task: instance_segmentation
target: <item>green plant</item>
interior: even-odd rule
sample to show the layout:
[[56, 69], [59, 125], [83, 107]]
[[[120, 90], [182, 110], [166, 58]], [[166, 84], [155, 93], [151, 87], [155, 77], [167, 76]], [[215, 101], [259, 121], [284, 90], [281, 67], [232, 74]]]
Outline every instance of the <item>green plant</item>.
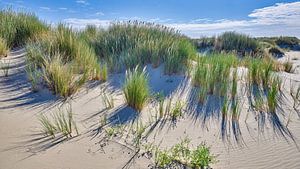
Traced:
[[166, 150], [160, 151], [162, 150], [157, 149], [155, 152], [155, 162], [156, 166], [163, 168], [166, 167], [172, 163], [172, 158], [170, 154], [169, 156], [169, 152]]
[[78, 130], [75, 121], [73, 119], [73, 113], [70, 107], [67, 111], [67, 114], [66, 114], [62, 111], [61, 110], [53, 115], [54, 119], [55, 127], [56, 125], [57, 130], [61, 133], [66, 137], [72, 137], [73, 130], [74, 128], [78, 136]]
[[6, 57], [7, 56], [9, 51], [8, 48], [6, 41], [2, 38], [0, 36], [0, 59], [2, 57]]
[[236, 99], [237, 91], [237, 70], [234, 70], [232, 76], [232, 82], [231, 95], [231, 99], [234, 100]]
[[137, 121], [136, 126], [134, 133], [135, 135], [133, 141], [135, 144], [137, 148], [141, 143], [141, 141], [143, 134], [145, 131], [147, 127], [148, 126], [143, 125], [143, 124], [141, 121], [140, 123], [138, 122]]
[[61, 133], [66, 137], [72, 137], [73, 130], [73, 128], [78, 136], [78, 130], [75, 122], [73, 118], [73, 113], [71, 109], [71, 107], [70, 106], [67, 110], [67, 113], [64, 112], [60, 110], [57, 112], [52, 114], [52, 119], [49, 119], [47, 116], [43, 115], [39, 117], [39, 120], [45, 134], [50, 135], [54, 137], [56, 133]]
[[41, 73], [35, 66], [27, 65], [25, 70], [26, 70], [27, 75], [29, 80], [31, 83], [31, 88], [33, 92], [37, 92], [38, 90], [38, 86], [41, 75]]
[[14, 12], [13, 10], [9, 9], [4, 9], [0, 11], [0, 37], [6, 41], [8, 47], [11, 48], [15, 46], [17, 46], [24, 45], [28, 40], [32, 40], [34, 39], [45, 32], [48, 31], [49, 27], [45, 24], [40, 21], [35, 15], [31, 13], [21, 12]]
[[55, 133], [57, 132], [57, 128], [56, 127], [47, 116], [43, 115], [42, 116], [41, 115], [39, 119], [38, 119], [42, 127], [43, 132], [47, 135], [49, 135], [53, 137], [55, 137]]
[[102, 100], [104, 104], [107, 109], [110, 109], [114, 107], [114, 101], [113, 96], [108, 94], [104, 91], [102, 89], [101, 94]]
[[[132, 68], [136, 65], [144, 65], [150, 63], [155, 67], [159, 66], [161, 63], [165, 63], [165, 74], [179, 73], [187, 68], [188, 59], [196, 55], [196, 51], [193, 44], [191, 43], [189, 39], [180, 34], [176, 31], [167, 27], [161, 25], [142, 22], [134, 21], [132, 22], [113, 23], [107, 30], [96, 30], [96, 38], [88, 38], [90, 43], [95, 49], [97, 54], [107, 62], [110, 70], [119, 71], [124, 68], [127, 69]], [[95, 33], [94, 28], [91, 32]]]
[[206, 85], [202, 87], [200, 87], [199, 96], [199, 102], [203, 105], [206, 101], [207, 97], [207, 93], [208, 91]]
[[171, 117], [172, 121], [175, 121], [176, 120], [183, 115], [183, 104], [179, 101], [177, 101], [174, 106], [171, 112]]
[[145, 70], [145, 68], [142, 70], [139, 69], [139, 67], [136, 67], [135, 69], [131, 71], [131, 70], [126, 71], [126, 77], [125, 82], [123, 88], [124, 93], [127, 104], [138, 111], [141, 111], [144, 106], [146, 103], [149, 96], [149, 89], [147, 77]]
[[288, 61], [283, 64], [284, 68], [284, 71], [290, 73], [292, 72], [293, 64], [289, 61]]
[[5, 77], [8, 77], [9, 73], [9, 69], [11, 68], [10, 64], [10, 60], [3, 59], [1, 60], [0, 61], [0, 68], [2, 71]]
[[191, 154], [191, 163], [192, 167], [198, 168], [202, 168], [207, 167], [211, 164], [215, 162], [215, 156], [211, 155], [209, 146], [208, 148], [205, 143], [201, 144], [202, 145], [197, 146], [196, 150], [194, 150]]
[[259, 47], [258, 43], [255, 39], [243, 34], [241, 34], [234, 32], [226, 32], [219, 36], [218, 36], [215, 42], [215, 47], [214, 45], [215, 50], [219, 51], [223, 51], [230, 52], [235, 51], [240, 53], [244, 56], [248, 54], [253, 55], [258, 52], [258, 47]]
[[276, 108], [278, 105], [278, 97], [280, 89], [280, 79], [279, 81], [278, 77], [273, 77], [272, 81], [271, 82], [269, 89], [268, 87], [267, 95], [268, 111], [268, 112], [272, 113], [276, 113]]
[[171, 151], [171, 155], [173, 160], [179, 161], [183, 163], [188, 164], [189, 162], [192, 151], [191, 149], [190, 151], [189, 145], [191, 141], [191, 140], [186, 137], [187, 138], [185, 138], [179, 143], [173, 146], [170, 151]]
[[116, 125], [116, 126], [105, 128], [106, 136], [111, 139], [112, 137], [116, 137], [118, 134], [122, 133], [123, 129], [124, 128], [120, 125]]

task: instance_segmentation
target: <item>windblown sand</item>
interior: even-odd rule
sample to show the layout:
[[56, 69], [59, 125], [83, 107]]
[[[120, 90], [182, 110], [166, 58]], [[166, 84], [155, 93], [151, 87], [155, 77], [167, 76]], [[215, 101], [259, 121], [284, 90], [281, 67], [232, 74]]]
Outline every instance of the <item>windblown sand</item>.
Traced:
[[[58, 110], [58, 107], [62, 106], [62, 101], [46, 89], [42, 89], [36, 93], [32, 92], [24, 70], [25, 62], [25, 51], [21, 49], [13, 52], [6, 59], [10, 60], [12, 67], [9, 73], [9, 77], [0, 76], [0, 169], [70, 169], [121, 168], [125, 166], [129, 168], [148, 168], [153, 164], [153, 160], [140, 155], [135, 156], [134, 148], [127, 143], [126, 136], [114, 138], [110, 141], [103, 142], [104, 131], [99, 130], [99, 122], [102, 115], [107, 114], [110, 124], [119, 123], [129, 126], [133, 120], [139, 119], [146, 123], [154, 119], [155, 113], [154, 103], [149, 103], [142, 113], [138, 114], [126, 106], [122, 92], [122, 85], [124, 81], [124, 73], [109, 75], [109, 81], [103, 84], [93, 83], [88, 84], [70, 101], [79, 130], [79, 135], [70, 139], [58, 137], [54, 139], [42, 134], [38, 118], [42, 114], [49, 114]], [[285, 126], [286, 124], [293, 137], [284, 137], [275, 133], [273, 128], [268, 122], [263, 132], [259, 132], [256, 118], [250, 110], [247, 101], [243, 104], [239, 123], [242, 136], [237, 142], [231, 134], [226, 141], [222, 140], [220, 129], [219, 106], [214, 98], [210, 96], [208, 106], [201, 108], [209, 111], [193, 110], [193, 91], [189, 79], [184, 76], [164, 76], [161, 67], [155, 69], [148, 65], [149, 80], [152, 92], [162, 92], [167, 96], [171, 96], [175, 99], [187, 102], [191, 109], [187, 108], [183, 118], [179, 119], [176, 123], [168, 121], [158, 123], [143, 142], [158, 145], [162, 148], [170, 147], [186, 137], [191, 138], [191, 144], [195, 146], [204, 141], [211, 147], [211, 151], [217, 156], [218, 163], [212, 165], [212, 168], [247, 168], [251, 169], [256, 168], [266, 169], [281, 168], [293, 169], [300, 168], [300, 150], [298, 146], [300, 142], [300, 122], [299, 117], [291, 107], [292, 101], [289, 95], [291, 81], [298, 86], [300, 81], [300, 52], [287, 52], [284, 58], [278, 59], [283, 61], [289, 59], [293, 64], [296, 73], [279, 73], [283, 80], [283, 90], [286, 95], [285, 101], [281, 104], [285, 112], [279, 117]], [[100, 94], [104, 87], [113, 94], [115, 106], [110, 110], [106, 110]], [[246, 98], [242, 79], [239, 85], [239, 98]], [[244, 68], [239, 68], [240, 75], [245, 72]], [[134, 156], [134, 161], [129, 160]]]

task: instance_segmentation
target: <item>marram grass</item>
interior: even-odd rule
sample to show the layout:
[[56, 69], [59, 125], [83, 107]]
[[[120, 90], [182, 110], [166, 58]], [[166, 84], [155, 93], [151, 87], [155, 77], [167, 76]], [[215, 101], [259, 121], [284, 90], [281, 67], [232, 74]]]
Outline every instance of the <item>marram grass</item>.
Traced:
[[0, 58], [5, 57], [7, 56], [9, 51], [8, 48], [6, 41], [6, 40], [0, 37]]
[[142, 110], [146, 103], [148, 99], [150, 91], [149, 90], [147, 75], [144, 67], [143, 71], [142, 69], [141, 71], [138, 66], [133, 70], [127, 70], [126, 73], [126, 77], [123, 89], [125, 96], [126, 101], [129, 106], [135, 109], [140, 112]]
[[0, 38], [3, 38], [6, 42], [8, 47], [11, 48], [15, 46], [20, 46], [25, 44], [28, 40], [32, 40], [34, 39], [45, 32], [49, 29], [49, 27], [38, 19], [35, 15], [31, 13], [21, 12], [14, 12], [14, 11], [10, 9], [5, 9], [7, 10], [1, 10], [0, 13]]

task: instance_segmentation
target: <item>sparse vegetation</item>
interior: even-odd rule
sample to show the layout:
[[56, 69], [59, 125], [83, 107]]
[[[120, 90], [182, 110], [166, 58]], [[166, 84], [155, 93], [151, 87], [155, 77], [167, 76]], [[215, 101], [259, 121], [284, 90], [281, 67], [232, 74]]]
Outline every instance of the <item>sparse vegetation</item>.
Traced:
[[79, 134], [78, 131], [76, 124], [73, 118], [73, 113], [71, 108], [68, 108], [66, 113], [61, 110], [60, 110], [57, 112], [52, 114], [52, 119], [44, 115], [41, 115], [39, 119], [42, 129], [42, 131], [47, 135], [51, 135], [49, 136], [55, 137], [55, 134], [60, 133], [64, 135], [66, 137], [72, 137], [72, 135], [75, 131], [77, 135]]
[[199, 168], [209, 167], [212, 164], [217, 162], [216, 160], [216, 156], [212, 155], [210, 151], [210, 148], [204, 143], [199, 144], [196, 148], [197, 149], [191, 149], [190, 146], [190, 140], [186, 138], [180, 142], [169, 149], [161, 150], [157, 147], [152, 147], [152, 151], [154, 151], [155, 163], [156, 167], [160, 168], [164, 168], [173, 167], [177, 165], [175, 164], [180, 164], [186, 166], [186, 167]]

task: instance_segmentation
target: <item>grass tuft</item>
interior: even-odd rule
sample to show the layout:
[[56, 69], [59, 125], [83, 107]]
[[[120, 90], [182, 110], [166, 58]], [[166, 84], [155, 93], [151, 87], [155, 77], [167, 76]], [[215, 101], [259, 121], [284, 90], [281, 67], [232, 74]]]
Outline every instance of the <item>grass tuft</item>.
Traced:
[[140, 112], [143, 108], [147, 101], [149, 96], [149, 89], [147, 75], [145, 71], [145, 67], [142, 71], [138, 66], [133, 70], [127, 70], [126, 72], [126, 76], [125, 83], [123, 87], [123, 89], [125, 96], [126, 101], [129, 106], [135, 109]]

